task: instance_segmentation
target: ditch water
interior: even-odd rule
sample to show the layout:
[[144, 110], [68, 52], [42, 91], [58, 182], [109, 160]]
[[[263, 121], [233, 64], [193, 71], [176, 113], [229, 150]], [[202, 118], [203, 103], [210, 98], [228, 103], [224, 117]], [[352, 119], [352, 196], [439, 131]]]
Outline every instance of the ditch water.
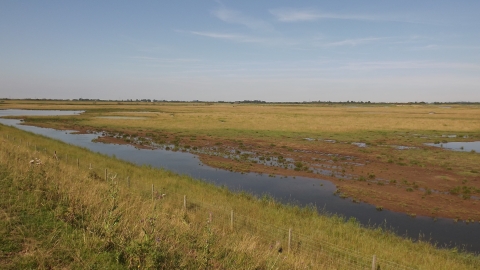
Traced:
[[475, 141], [473, 142], [457, 142], [437, 143], [438, 144], [432, 143], [426, 143], [426, 145], [444, 148], [447, 149], [457, 151], [471, 152], [473, 151], [477, 153], [480, 153], [480, 141]]
[[[63, 141], [70, 144], [87, 148], [92, 151], [110, 155], [140, 165], [148, 165], [173, 171], [180, 174], [185, 174], [219, 186], [223, 185], [234, 191], [245, 191], [260, 196], [267, 194], [279, 201], [286, 203], [294, 203], [302, 206], [313, 205], [321, 212], [325, 211], [332, 214], [340, 215], [348, 219], [352, 217], [358, 220], [362, 224], [368, 226], [374, 225], [388, 228], [394, 231], [399, 235], [408, 237], [414, 240], [422, 239], [436, 244], [440, 247], [458, 247], [474, 253], [480, 253], [480, 223], [455, 222], [450, 219], [435, 219], [419, 216], [413, 218], [405, 214], [385, 210], [379, 211], [372, 205], [361, 203], [353, 203], [347, 199], [343, 199], [333, 194], [336, 188], [330, 181], [300, 177], [271, 177], [254, 173], [243, 174], [214, 168], [203, 165], [194, 154], [186, 152], [176, 152], [160, 149], [138, 149], [130, 145], [121, 145], [98, 143], [91, 141], [99, 136], [95, 134], [72, 134], [73, 131], [62, 131], [53, 129], [22, 125], [20, 120], [0, 118], [0, 124], [8, 125], [27, 131]], [[23, 110], [0, 110], [0, 116], [41, 115], [72, 115], [81, 113], [81, 111], [45, 111]]]

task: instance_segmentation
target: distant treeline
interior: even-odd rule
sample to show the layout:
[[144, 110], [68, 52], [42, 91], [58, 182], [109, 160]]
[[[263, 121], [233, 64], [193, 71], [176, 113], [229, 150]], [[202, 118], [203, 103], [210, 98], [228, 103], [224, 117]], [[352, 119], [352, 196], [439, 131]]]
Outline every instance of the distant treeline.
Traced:
[[118, 100], [96, 99], [87, 99], [83, 98], [73, 99], [57, 99], [39, 98], [31, 99], [33, 98], [21, 99], [0, 98], [0, 102], [3, 102], [5, 100], [18, 100], [41, 101], [65, 101], [72, 102], [70, 101], [91, 102], [148, 102], [153, 103], [157, 102], [168, 103], [210, 103], [208, 104], [217, 103], [244, 104], [380, 104], [403, 105], [409, 105], [416, 104], [420, 105], [425, 104], [433, 104], [437, 105], [444, 104], [448, 105], [461, 104], [480, 104], [480, 102], [469, 102], [465, 101], [447, 102], [426, 102], [422, 101], [408, 102], [382, 102], [360, 101], [349, 101], [351, 100], [343, 101], [313, 101], [291, 102], [272, 102], [260, 100], [227, 101], [210, 101], [194, 100], [190, 101], [178, 100], [168, 100], [146, 99], [132, 99]]

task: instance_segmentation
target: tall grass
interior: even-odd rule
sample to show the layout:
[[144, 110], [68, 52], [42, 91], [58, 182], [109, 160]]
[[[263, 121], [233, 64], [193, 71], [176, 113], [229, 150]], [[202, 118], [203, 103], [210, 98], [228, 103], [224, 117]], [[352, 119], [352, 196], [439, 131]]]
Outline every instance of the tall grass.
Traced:
[[[374, 253], [382, 269], [418, 268], [423, 269], [474, 269], [480, 265], [479, 257], [454, 250], [439, 250], [424, 242], [414, 243], [381, 228], [374, 229], [364, 228], [354, 220], [347, 221], [340, 217], [319, 214], [313, 209], [281, 204], [267, 197], [257, 198], [245, 193], [234, 193], [190, 177], [146, 166], [142, 167], [9, 127], [1, 126], [0, 162], [2, 189], [9, 201], [1, 201], [9, 207], [6, 216], [21, 216], [20, 212], [38, 208], [38, 214], [17, 223], [5, 223], [13, 230], [24, 231], [25, 224], [54, 224], [46, 229], [31, 229], [34, 241], [46, 244], [44, 249], [34, 247], [34, 252], [29, 256], [23, 255], [31, 251], [31, 247], [23, 243], [11, 251], [2, 253], [5, 266], [12, 268], [25, 265], [35, 268], [78, 268], [95, 265], [100, 268], [117, 267], [133, 268], [242, 269], [351, 269], [370, 268]], [[288, 247], [289, 228], [293, 231], [290, 251]], [[36, 157], [42, 164], [30, 164]], [[233, 229], [231, 222], [232, 209], [234, 213]], [[6, 249], [4, 242], [0, 242], [2, 251]], [[52, 157], [55, 150], [58, 159]], [[184, 209], [184, 195], [187, 203]]]

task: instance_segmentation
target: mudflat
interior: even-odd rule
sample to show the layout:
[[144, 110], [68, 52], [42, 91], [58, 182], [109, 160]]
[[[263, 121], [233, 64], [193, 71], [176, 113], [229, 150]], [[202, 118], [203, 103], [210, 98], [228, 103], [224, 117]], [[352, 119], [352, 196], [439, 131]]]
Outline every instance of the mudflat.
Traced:
[[160, 147], [174, 151], [187, 151], [198, 154], [206, 165], [233, 171], [265, 173], [274, 176], [302, 176], [330, 180], [338, 186], [336, 194], [353, 203], [363, 201], [377, 206], [378, 210], [386, 209], [416, 215], [451, 218], [472, 221], [480, 221], [480, 154], [474, 151], [466, 152], [449, 150], [425, 144], [434, 142], [437, 146], [449, 142], [480, 141], [480, 106], [460, 104], [439, 105], [429, 104], [321, 104], [254, 104], [198, 103], [94, 102], [56, 102], [8, 101], [2, 103], [1, 108], [86, 110], [83, 115], [50, 117], [25, 117], [25, 124], [62, 129], [73, 129], [82, 132], [99, 132], [104, 135], [98, 140], [107, 143], [125, 143], [144, 148], [156, 148]]

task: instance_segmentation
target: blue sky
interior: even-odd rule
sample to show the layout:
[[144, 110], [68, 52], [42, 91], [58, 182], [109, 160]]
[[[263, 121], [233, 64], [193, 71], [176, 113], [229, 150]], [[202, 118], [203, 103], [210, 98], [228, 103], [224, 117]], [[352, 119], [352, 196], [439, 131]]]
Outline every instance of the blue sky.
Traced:
[[226, 100], [259, 99], [269, 101], [381, 101], [394, 102], [417, 101], [480, 101], [480, 1], [413, 1], [407, 0], [319, 1], [21, 1], [0, 1], [0, 98], [92, 98], [109, 99]]

